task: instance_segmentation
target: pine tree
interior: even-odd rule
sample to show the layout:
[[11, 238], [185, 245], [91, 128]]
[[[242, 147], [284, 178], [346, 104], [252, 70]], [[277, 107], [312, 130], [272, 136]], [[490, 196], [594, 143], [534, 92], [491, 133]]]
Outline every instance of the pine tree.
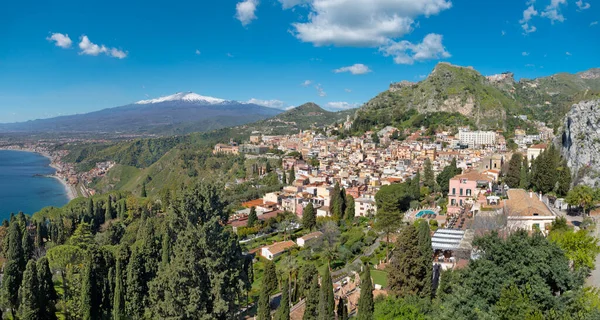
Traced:
[[7, 236], [6, 251], [5, 255], [6, 261], [4, 265], [4, 269], [2, 281], [2, 299], [10, 309], [12, 314], [12, 318], [16, 320], [16, 312], [19, 307], [19, 286], [21, 285], [23, 274], [25, 267], [25, 260], [23, 254], [21, 229], [15, 218], [15, 219], [11, 219]]
[[123, 284], [123, 262], [121, 258], [117, 258], [116, 263], [115, 280], [114, 297], [112, 315], [112, 320], [122, 320], [126, 319], [125, 314], [125, 306]]
[[270, 294], [268, 286], [269, 285], [264, 282], [263, 282], [258, 302], [257, 311], [257, 320], [270, 320], [271, 318], [270, 299]]
[[36, 264], [34, 260], [29, 260], [23, 275], [22, 285], [19, 289], [20, 304], [19, 308], [20, 320], [35, 320], [39, 319], [40, 311], [39, 303], [40, 301], [37, 274]]
[[264, 276], [263, 277], [263, 282], [265, 285], [268, 293], [271, 294], [277, 289], [278, 280], [277, 279], [276, 267], [273, 261], [269, 260], [267, 260], [265, 264]]
[[257, 216], [256, 209], [255, 207], [251, 207], [247, 222], [247, 227], [252, 228], [256, 223], [258, 219]]
[[357, 319], [362, 320], [369, 320], [373, 318], [374, 309], [373, 290], [373, 286], [370, 272], [370, 268], [366, 263], [363, 267], [364, 271], [361, 277], [360, 295], [358, 303], [358, 314]]
[[312, 279], [309, 291], [306, 295], [305, 311], [303, 316], [303, 320], [317, 320], [317, 310], [319, 303], [320, 290], [319, 285], [318, 278], [318, 274], [315, 274]]
[[58, 300], [58, 295], [53, 284], [51, 269], [50, 271], [48, 260], [46, 257], [42, 257], [37, 262], [37, 278], [39, 285], [38, 297], [39, 313], [39, 319], [43, 319], [52, 320], [57, 319], [56, 314], [56, 304]]
[[435, 177], [431, 161], [428, 157], [424, 163], [424, 185], [427, 186], [432, 192], [435, 188]]
[[310, 203], [303, 209], [302, 223], [304, 228], [308, 230], [313, 230], [316, 226], [316, 213], [313, 206], [312, 202], [308, 202]]
[[289, 279], [285, 278], [283, 282], [282, 289], [282, 296], [280, 302], [280, 304], [277, 310], [276, 320], [289, 320], [290, 318], [290, 300], [289, 296], [290, 286]]
[[318, 319], [321, 320], [328, 320], [335, 318], [334, 308], [335, 310], [335, 302], [333, 290], [333, 285], [331, 275], [328, 266], [325, 266], [325, 270], [323, 275], [319, 298]]

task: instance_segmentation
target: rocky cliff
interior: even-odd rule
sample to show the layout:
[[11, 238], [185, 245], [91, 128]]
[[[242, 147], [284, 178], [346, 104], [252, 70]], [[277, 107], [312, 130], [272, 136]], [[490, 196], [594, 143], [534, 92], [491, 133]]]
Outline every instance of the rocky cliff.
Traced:
[[573, 182], [577, 184], [581, 183], [593, 186], [600, 186], [600, 100], [590, 100], [575, 104], [567, 114], [564, 121], [564, 130], [559, 142], [562, 146], [561, 151], [575, 177]]

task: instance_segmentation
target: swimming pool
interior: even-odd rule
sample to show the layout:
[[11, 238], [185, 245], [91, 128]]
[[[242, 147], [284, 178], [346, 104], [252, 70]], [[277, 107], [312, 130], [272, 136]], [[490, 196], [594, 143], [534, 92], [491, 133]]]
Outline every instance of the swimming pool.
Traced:
[[426, 214], [435, 215], [435, 214], [436, 213], [431, 210], [422, 210], [420, 211], [416, 214], [416, 218], [419, 218]]

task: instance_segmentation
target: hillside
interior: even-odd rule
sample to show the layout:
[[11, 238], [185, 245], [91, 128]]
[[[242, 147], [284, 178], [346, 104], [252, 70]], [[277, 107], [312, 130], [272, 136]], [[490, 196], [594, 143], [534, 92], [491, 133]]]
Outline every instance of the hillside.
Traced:
[[363, 130], [373, 126], [396, 125], [406, 120], [406, 113], [410, 110], [415, 110], [421, 114], [439, 113], [458, 114], [472, 120], [477, 127], [483, 129], [498, 129], [511, 130], [515, 125], [514, 116], [524, 114], [557, 127], [572, 104], [600, 90], [600, 68], [576, 74], [562, 74], [530, 80], [525, 78], [516, 83], [511, 73], [507, 73], [485, 77], [472, 68], [456, 66], [446, 63], [439, 63], [427, 78], [420, 82], [414, 83], [405, 81], [391, 85], [389, 89], [367, 102], [357, 113], [356, 127]]
[[283, 111], [277, 109], [269, 108], [253, 104], [202, 96], [192, 93], [179, 93], [172, 95], [149, 100], [144, 100], [131, 104], [119, 107], [106, 109], [85, 114], [72, 115], [11, 124], [0, 124], [0, 132], [26, 132], [67, 133], [153, 134], [158, 135], [180, 135], [192, 132], [207, 131], [253, 122], [275, 116]]

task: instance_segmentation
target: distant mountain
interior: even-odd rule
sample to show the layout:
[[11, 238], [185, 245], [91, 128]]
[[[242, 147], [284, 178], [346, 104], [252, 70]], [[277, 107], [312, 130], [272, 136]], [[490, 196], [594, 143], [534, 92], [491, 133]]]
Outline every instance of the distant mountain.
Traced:
[[84, 114], [73, 115], [11, 124], [0, 124], [0, 132], [24, 132], [97, 133], [173, 135], [201, 131], [208, 131], [257, 121], [277, 115], [284, 111], [254, 104], [203, 96], [190, 92], [186, 92], [148, 100], [144, 100], [131, 104]]
[[600, 69], [594, 69], [576, 74], [563, 73], [543, 78], [515, 81], [511, 72], [486, 77], [470, 67], [462, 67], [440, 62], [427, 78], [417, 83], [404, 81], [392, 84], [389, 89], [373, 98], [357, 111], [357, 120], [355, 124], [363, 130], [373, 127], [389, 125], [399, 125], [409, 120], [406, 114], [419, 114], [446, 113], [470, 122], [483, 129], [503, 129], [509, 131], [517, 125], [523, 125], [515, 120], [515, 115], [527, 115], [533, 119], [546, 122], [550, 125], [559, 126], [572, 104], [596, 95], [600, 90]]

